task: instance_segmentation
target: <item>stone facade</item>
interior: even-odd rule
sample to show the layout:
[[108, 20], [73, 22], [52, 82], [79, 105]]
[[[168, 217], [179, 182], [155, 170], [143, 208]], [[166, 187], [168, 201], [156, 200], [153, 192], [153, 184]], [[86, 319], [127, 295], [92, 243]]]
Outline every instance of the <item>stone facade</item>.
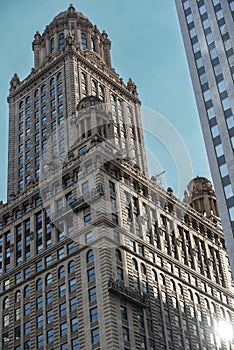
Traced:
[[[10, 135], [17, 145], [15, 150], [9, 150], [9, 191], [9, 202], [1, 205], [0, 219], [1, 231], [0, 310], [2, 319], [0, 329], [0, 350], [13, 349], [103, 350], [158, 349], [229, 349], [233, 344], [218, 331], [223, 324], [228, 328], [233, 322], [233, 288], [223, 234], [218, 216], [215, 220], [192, 208], [190, 185], [187, 200], [183, 202], [176, 198], [170, 188], [166, 191], [156, 184], [155, 178], [148, 178], [136, 85], [130, 80], [126, 86], [110, 66], [110, 61], [107, 49], [103, 51], [104, 61], [96, 60], [96, 53], [79, 48], [79, 30], [67, 37], [67, 45], [52, 58], [47, 57], [49, 41], [48, 36], [65, 20], [81, 20], [90, 25], [89, 20], [71, 7], [56, 17], [41, 37], [37, 32], [34, 43], [35, 69], [22, 84], [14, 75], [10, 96], [10, 125], [14, 126], [14, 107], [17, 112], [19, 99], [26, 103], [26, 89], [32, 100], [36, 90], [40, 95], [46, 85], [46, 122], [42, 128], [44, 115], [39, 116], [40, 132], [53, 124], [50, 108], [54, 87], [60, 91], [62, 85], [64, 121], [59, 123], [62, 112], [56, 115], [57, 126], [39, 140], [47, 140], [44, 150], [40, 150], [40, 177], [23, 185], [19, 192], [15, 191], [21, 178], [18, 165], [18, 128], [10, 130]], [[92, 79], [97, 79], [105, 88], [105, 95], [92, 94]], [[58, 144], [64, 139], [65, 156], [53, 154], [53, 146]], [[36, 133], [30, 125], [30, 151], [34, 153]], [[33, 172], [37, 165], [34, 154], [30, 159]], [[209, 183], [209, 191], [215, 201], [214, 193]], [[134, 159], [129, 141], [136, 151]], [[22, 115], [22, 122], [27, 123], [27, 115]], [[116, 95], [116, 102], [109, 93], [114, 91]], [[81, 95], [85, 85], [88, 93]], [[22, 150], [25, 162], [27, 150]], [[84, 71], [88, 79], [84, 85]], [[119, 97], [124, 103], [118, 105]], [[100, 44], [99, 32], [95, 29]]]

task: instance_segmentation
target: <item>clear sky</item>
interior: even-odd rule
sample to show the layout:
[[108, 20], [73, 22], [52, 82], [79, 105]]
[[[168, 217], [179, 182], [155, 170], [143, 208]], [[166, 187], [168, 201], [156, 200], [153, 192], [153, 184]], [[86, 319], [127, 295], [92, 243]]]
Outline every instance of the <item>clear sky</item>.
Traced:
[[[137, 85], [143, 108], [142, 116], [145, 135], [145, 142], [149, 161], [150, 175], [166, 172], [159, 179], [164, 187], [172, 187], [176, 195], [181, 196], [188, 182], [192, 176], [204, 176], [210, 178], [210, 173], [192, 88], [175, 7], [174, 0], [149, 0], [145, 1], [135, 0], [74, 0], [73, 4], [77, 10], [83, 12], [101, 30], [106, 30], [112, 43], [112, 62], [113, 66], [126, 82], [130, 76]], [[32, 41], [36, 31], [44, 32], [45, 27], [58, 13], [67, 9], [71, 1], [63, 0], [42, 0], [38, 1], [26, 0], [1, 0], [0, 24], [1, 38], [0, 73], [0, 136], [1, 140], [0, 157], [1, 170], [0, 175], [0, 199], [6, 200], [7, 154], [8, 115], [7, 97], [9, 89], [9, 82], [15, 71], [23, 79], [30, 73], [33, 63]], [[183, 143], [184, 151], [188, 151], [185, 157], [183, 152], [177, 146]], [[188, 156], [192, 164], [192, 170], [184, 174], [189, 167]], [[169, 142], [165, 141], [167, 134]], [[161, 127], [164, 132], [162, 136]]]

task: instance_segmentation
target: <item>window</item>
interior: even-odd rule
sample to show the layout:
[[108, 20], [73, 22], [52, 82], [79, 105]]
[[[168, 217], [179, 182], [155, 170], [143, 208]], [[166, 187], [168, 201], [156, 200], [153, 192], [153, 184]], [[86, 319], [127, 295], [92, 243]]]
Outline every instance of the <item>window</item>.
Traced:
[[62, 317], [66, 315], [67, 314], [66, 307], [66, 303], [62, 303], [64, 304], [60, 304], [59, 309], [60, 317]]
[[47, 292], [46, 295], [46, 304], [48, 304], [52, 303], [53, 299], [53, 294], [52, 290], [51, 290]]
[[80, 155], [86, 152], [87, 150], [87, 145], [85, 145], [78, 150], [78, 155]]
[[53, 342], [54, 340], [54, 331], [55, 330], [51, 329], [47, 331], [47, 343], [49, 344]]
[[85, 226], [90, 224], [91, 222], [91, 213], [90, 213], [84, 216], [84, 224]]
[[42, 280], [43, 279], [39, 278], [36, 283], [36, 290], [38, 291], [42, 290]]
[[75, 261], [73, 260], [69, 262], [68, 267], [68, 273], [73, 273], [75, 270]]
[[123, 340], [127, 342], [129, 342], [129, 329], [125, 327], [123, 327]]
[[46, 286], [53, 284], [52, 283], [52, 275], [50, 272], [46, 277]]
[[121, 262], [122, 261], [122, 257], [121, 253], [119, 249], [116, 249], [116, 260]]
[[89, 250], [87, 253], [86, 259], [87, 263], [90, 263], [94, 261], [94, 255], [93, 250]]
[[91, 334], [92, 342], [93, 343], [99, 342], [99, 328], [94, 328], [96, 329], [91, 330]]
[[89, 269], [88, 268], [87, 274], [88, 278], [88, 282], [90, 282], [94, 281], [96, 277], [95, 276], [95, 269], [93, 268]]
[[38, 349], [43, 348], [44, 345], [43, 334], [39, 335], [37, 337], [37, 347]]
[[132, 261], [132, 266], [133, 270], [138, 271], [138, 265], [136, 259], [133, 258]]
[[30, 296], [30, 287], [28, 284], [24, 289], [24, 298], [26, 298]]
[[58, 278], [60, 279], [64, 277], [65, 275], [65, 270], [64, 266], [61, 266], [58, 271]]
[[82, 48], [87, 48], [87, 38], [85, 33], [81, 33], [81, 36]]
[[52, 53], [53, 52], [55, 47], [54, 46], [54, 38], [51, 38], [50, 43], [50, 52]]
[[30, 314], [30, 303], [26, 303], [25, 305], [24, 303], [24, 315], [26, 316]]
[[59, 286], [59, 297], [61, 298], [65, 296], [66, 294], [66, 288], [65, 284], [63, 284]]
[[47, 323], [52, 323], [53, 321], [53, 310], [48, 310], [46, 314]]
[[82, 186], [82, 192], [83, 194], [88, 192], [89, 190], [89, 181], [87, 181], [83, 183]]
[[73, 279], [69, 280], [69, 292], [74, 292], [76, 289], [76, 281], [74, 277]]
[[85, 234], [85, 243], [88, 245], [92, 242], [93, 238], [92, 232], [91, 231]]
[[65, 46], [65, 40], [64, 33], [60, 33], [59, 36], [59, 48], [64, 48]]
[[110, 192], [115, 193], [115, 184], [111, 181], [109, 181], [109, 184]]
[[74, 340], [73, 338], [71, 342], [72, 348], [72, 350], [80, 350], [79, 343], [79, 339], [78, 338], [74, 338]]
[[76, 297], [74, 297], [70, 299], [70, 312], [71, 312], [77, 309], [77, 302]]
[[89, 302], [91, 302], [95, 300], [96, 300], [96, 287], [92, 287], [94, 288], [89, 289]]
[[66, 336], [67, 334], [67, 322], [65, 322], [61, 324], [60, 327], [60, 337]]
[[62, 248], [57, 251], [57, 255], [58, 259], [59, 260], [63, 259], [65, 256], [65, 254], [64, 247]]
[[90, 309], [90, 321], [91, 323], [97, 321], [98, 319], [98, 311], [97, 307], [93, 307], [95, 308]]
[[119, 267], [117, 267], [117, 275], [118, 279], [123, 280], [124, 280], [124, 278], [123, 269]]
[[71, 319], [71, 332], [74, 332], [78, 330], [78, 317], [75, 317]]
[[38, 317], [37, 315], [37, 328], [39, 328], [43, 327], [43, 315], [39, 315]]

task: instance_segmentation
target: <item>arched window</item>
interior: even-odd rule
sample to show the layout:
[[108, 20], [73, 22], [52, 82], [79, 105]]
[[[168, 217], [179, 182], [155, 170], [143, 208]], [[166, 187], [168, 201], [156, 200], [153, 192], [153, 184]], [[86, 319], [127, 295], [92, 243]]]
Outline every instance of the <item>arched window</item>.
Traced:
[[183, 289], [181, 285], [179, 283], [178, 286], [179, 294], [183, 295]]
[[195, 296], [195, 300], [197, 304], [200, 304], [200, 298], [198, 294], [196, 292]]
[[65, 275], [65, 270], [64, 266], [61, 266], [58, 270], [58, 278], [60, 279], [64, 277]]
[[226, 321], [232, 323], [232, 319], [231, 314], [228, 310], [226, 314]]
[[99, 97], [103, 102], [104, 100], [104, 89], [102, 85], [99, 85], [98, 92]]
[[225, 319], [225, 312], [221, 306], [220, 308], [220, 314], [222, 319]]
[[26, 285], [24, 289], [24, 298], [26, 298], [30, 296], [30, 286], [28, 285]]
[[50, 52], [52, 53], [54, 50], [55, 49], [54, 44], [54, 37], [52, 37], [50, 41]]
[[87, 253], [86, 259], [87, 263], [90, 263], [94, 261], [94, 255], [93, 250], [89, 250]]
[[19, 104], [19, 109], [23, 108], [24, 104], [24, 101], [21, 101]]
[[26, 104], [29, 104], [30, 102], [30, 97], [29, 95], [26, 99]]
[[57, 81], [63, 80], [62, 79], [62, 73], [61, 72], [57, 74]]
[[35, 98], [39, 96], [39, 90], [37, 90], [39, 89], [35, 90], [34, 95]]
[[146, 275], [146, 268], [144, 264], [142, 262], [140, 265], [141, 274]]
[[46, 286], [53, 284], [52, 283], [52, 275], [50, 272], [48, 275], [47, 273], [46, 280]]
[[95, 41], [92, 37], [91, 39], [91, 47], [92, 51], [96, 52]]
[[39, 278], [36, 283], [36, 291], [38, 291], [42, 290], [42, 280], [43, 279]]
[[157, 281], [157, 275], [156, 271], [152, 269], [151, 272], [152, 279], [155, 281]]
[[19, 302], [21, 299], [21, 292], [19, 291], [18, 290], [15, 294], [15, 303]]
[[64, 48], [65, 46], [65, 40], [64, 33], [60, 33], [59, 36], [59, 48]]
[[170, 287], [172, 291], [175, 291], [176, 290], [175, 283], [173, 280], [170, 280]]
[[210, 309], [208, 300], [205, 298], [204, 301], [205, 306], [206, 310], [209, 310]]
[[216, 307], [214, 303], [212, 301], [211, 304], [211, 309], [213, 313], [216, 313]]
[[137, 271], [138, 271], [138, 266], [137, 262], [133, 257], [132, 262], [132, 268]]
[[92, 96], [97, 96], [97, 83], [93, 80], [91, 81], [92, 91]]
[[191, 290], [188, 290], [188, 296], [190, 301], [193, 301], [193, 295]]
[[165, 278], [161, 273], [159, 276], [159, 281], [161, 285], [165, 285]]
[[46, 86], [44, 85], [42, 85], [41, 89], [41, 93], [47, 92], [46, 91]]
[[87, 37], [85, 33], [81, 33], [81, 36], [82, 48], [87, 48]]
[[55, 78], [53, 77], [50, 81], [50, 86], [53, 86], [55, 83]]
[[118, 261], [122, 261], [122, 257], [121, 253], [119, 249], [116, 249], [116, 260]]
[[5, 309], [9, 308], [9, 297], [5, 297], [5, 298], [3, 302], [3, 309]]
[[75, 261], [73, 260], [69, 262], [68, 267], [68, 273], [71, 273], [75, 271]]

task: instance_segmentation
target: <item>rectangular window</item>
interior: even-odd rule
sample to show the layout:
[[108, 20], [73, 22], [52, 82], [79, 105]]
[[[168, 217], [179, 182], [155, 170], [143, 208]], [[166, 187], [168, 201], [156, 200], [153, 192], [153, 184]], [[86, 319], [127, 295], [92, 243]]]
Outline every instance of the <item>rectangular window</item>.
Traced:
[[99, 340], [99, 328], [94, 328], [96, 329], [91, 330], [91, 334], [92, 342], [93, 344], [99, 342], [100, 338]]
[[79, 331], [78, 330], [78, 317], [75, 317], [71, 319], [71, 332]]
[[60, 337], [66, 336], [67, 334], [67, 322], [65, 322], [61, 324], [60, 327]]
[[90, 321], [91, 323], [97, 321], [98, 319], [98, 311], [97, 307], [93, 307], [95, 308], [90, 309]]
[[89, 302], [91, 302], [95, 300], [96, 300], [96, 287], [92, 287], [94, 288], [89, 289]]
[[125, 327], [123, 327], [123, 339], [125, 342], [129, 342], [129, 329]]

